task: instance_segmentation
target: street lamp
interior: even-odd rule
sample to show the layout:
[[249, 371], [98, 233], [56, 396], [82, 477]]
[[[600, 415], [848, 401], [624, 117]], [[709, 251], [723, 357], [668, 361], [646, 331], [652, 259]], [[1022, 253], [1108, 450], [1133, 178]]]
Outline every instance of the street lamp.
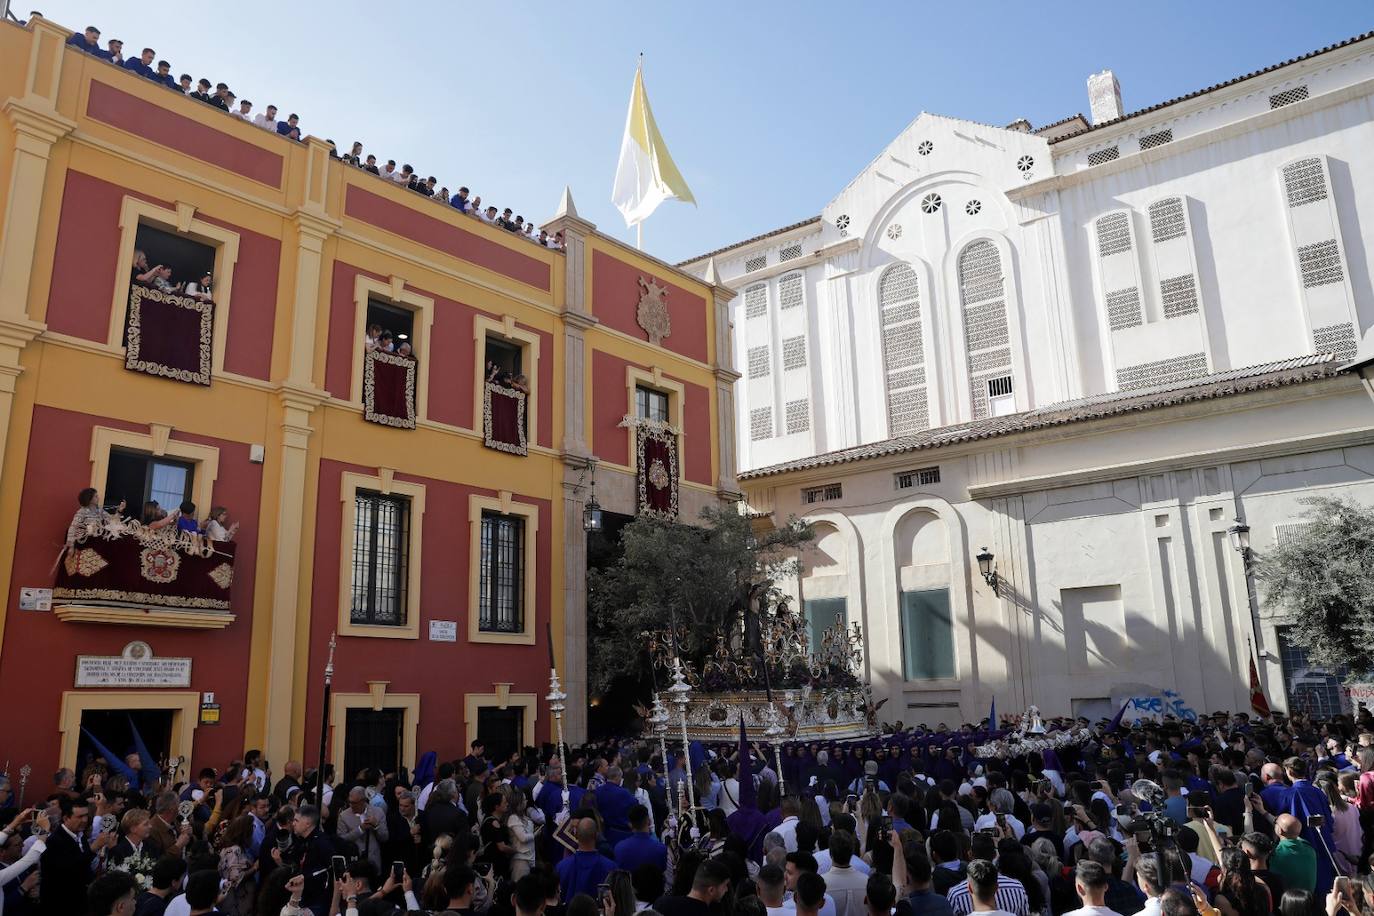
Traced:
[[1000, 578], [994, 567], [994, 555], [984, 546], [976, 557], [980, 574], [995, 596], [999, 595]]
[[596, 499], [595, 490], [595, 471], [596, 463], [595, 459], [589, 458], [584, 472], [590, 470], [591, 476], [589, 497], [584, 507], [583, 514], [583, 523], [584, 531], [590, 533], [602, 531], [603, 514], [600, 506]]
[[1251, 529], [1249, 525], [1245, 523], [1243, 519], [1238, 517], [1235, 522], [1227, 531], [1231, 545], [1241, 555], [1243, 563], [1248, 572], [1252, 564], [1252, 556], [1250, 535]]

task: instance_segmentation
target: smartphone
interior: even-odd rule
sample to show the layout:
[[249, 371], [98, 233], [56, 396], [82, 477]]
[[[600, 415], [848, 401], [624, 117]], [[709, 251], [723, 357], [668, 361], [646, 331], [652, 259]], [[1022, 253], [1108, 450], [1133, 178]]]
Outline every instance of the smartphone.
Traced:
[[1306, 823], [1308, 827], [1317, 828], [1324, 826], [1324, 815], [1316, 814], [1307, 816]]
[[478, 862], [473, 866], [476, 873], [480, 876], [485, 877], [490, 874], [492, 866], [490, 862]]
[[1338, 895], [1346, 896], [1352, 894], [1350, 877], [1344, 876], [1337, 876], [1335, 880], [1333, 888]]
[[856, 810], [859, 799], [858, 795], [850, 794], [846, 796], [846, 803], [851, 811]]
[[1244, 784], [1244, 794], [1248, 797], [1253, 795], [1255, 791], [1254, 784], [1247, 779]]
[[330, 868], [331, 876], [336, 881], [341, 879], [347, 870], [347, 863], [344, 856], [336, 855], [331, 857], [331, 864]]
[[392, 863], [392, 877], [395, 882], [399, 883], [403, 881], [404, 872], [405, 870], [403, 862], [397, 861]]
[[998, 831], [994, 828], [981, 828], [977, 830], [977, 833], [990, 836], [996, 836]]
[[1207, 816], [1207, 810], [1205, 807], [1189, 805], [1186, 810], [1187, 816], [1190, 820], [1205, 820]]
[[888, 842], [890, 836], [892, 825], [892, 818], [888, 816], [882, 816], [879, 822], [878, 837], [878, 841], [884, 843]]

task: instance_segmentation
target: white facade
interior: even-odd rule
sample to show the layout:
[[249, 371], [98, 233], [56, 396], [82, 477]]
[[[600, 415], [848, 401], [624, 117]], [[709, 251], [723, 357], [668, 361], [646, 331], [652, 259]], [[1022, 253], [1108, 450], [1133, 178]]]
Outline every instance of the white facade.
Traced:
[[[1080, 116], [1034, 133], [923, 113], [826, 206], [818, 219], [715, 253], [716, 277], [739, 294], [731, 305], [736, 346], [739, 468], [749, 469], [1004, 412], [1319, 352], [1352, 353], [1361, 330], [1374, 324], [1374, 290], [1368, 277], [1374, 237], [1366, 231], [1374, 206], [1374, 40], [1364, 38], [1239, 81], [1089, 129]], [[704, 274], [706, 256], [684, 266]]]
[[[1102, 713], [1128, 688], [1176, 689], [1195, 710], [1248, 709], [1248, 657], [1252, 644], [1271, 703], [1301, 706], [1302, 659], [1289, 650], [1285, 669], [1279, 620], [1252, 591], [1225, 529], [1244, 517], [1261, 553], [1299, 517], [1302, 497], [1325, 491], [1374, 502], [1374, 408], [1353, 375], [1335, 371], [1374, 322], [1374, 234], [1374, 38], [1365, 37], [1123, 118], [1111, 73], [1090, 77], [1095, 128], [1078, 116], [1032, 133], [923, 113], [813, 219], [688, 263], [733, 289], [740, 478], [751, 510], [814, 520], [821, 536], [796, 595], [816, 613], [837, 608], [866, 627], [874, 687], [892, 701], [883, 718], [933, 722], [981, 718], [993, 696], [1005, 711], [1036, 703], [1049, 713]], [[978, 574], [974, 556], [986, 545], [1005, 584], [995, 596]]]

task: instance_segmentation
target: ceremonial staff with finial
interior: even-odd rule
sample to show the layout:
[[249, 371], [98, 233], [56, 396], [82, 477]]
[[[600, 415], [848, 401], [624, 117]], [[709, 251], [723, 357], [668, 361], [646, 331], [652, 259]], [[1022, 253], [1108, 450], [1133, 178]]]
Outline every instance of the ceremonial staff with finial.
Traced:
[[565, 758], [562, 714], [566, 708], [567, 693], [562, 691], [557, 671], [553, 645], [551, 625], [546, 625], [546, 630], [551, 671], [550, 680], [550, 691], [546, 698], [555, 720], [558, 757], [562, 774], [562, 786], [563, 812], [566, 813], [570, 802], [569, 776]]
[[765, 735], [773, 745], [777, 767], [778, 787], [780, 796], [785, 795], [785, 788], [780, 751], [780, 738], [785, 733], [780, 723], [780, 717], [774, 704], [771, 689], [771, 680], [768, 663], [767, 652], [761, 646], [760, 657], [762, 662], [768, 711], [765, 718]]
[[678, 706], [681, 718], [681, 730], [688, 799], [688, 814], [693, 826], [697, 826], [695, 811], [695, 797], [691, 757], [688, 746], [687, 717], [687, 707], [689, 703], [691, 688], [685, 677], [680, 656], [675, 656], [673, 682], [668, 689], [672, 702]]
[[329, 643], [329, 653], [324, 672], [324, 683], [322, 715], [318, 760], [319, 764], [316, 776], [316, 801], [318, 806], [324, 806], [324, 785], [332, 684], [334, 669], [334, 656], [336, 645], [336, 633], [332, 632]]
[[19, 770], [20, 776], [20, 789], [18, 797], [18, 807], [23, 810], [27, 782], [32, 770], [30, 764], [23, 764]]

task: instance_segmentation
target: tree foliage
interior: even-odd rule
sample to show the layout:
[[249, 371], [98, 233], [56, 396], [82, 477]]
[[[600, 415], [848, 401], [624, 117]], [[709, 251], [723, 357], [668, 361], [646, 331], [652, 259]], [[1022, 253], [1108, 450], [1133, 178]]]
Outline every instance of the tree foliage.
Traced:
[[588, 572], [589, 652], [589, 688], [592, 696], [603, 694], [619, 679], [647, 680], [650, 673], [649, 647], [643, 633], [667, 629], [672, 621], [686, 629], [686, 641], [679, 647], [685, 659], [699, 663], [714, 646], [716, 633], [733, 633], [752, 602], [775, 601], [779, 596], [773, 581], [799, 572], [798, 549], [814, 537], [810, 526], [791, 518], [785, 526], [755, 535], [749, 520], [731, 506], [704, 508], [699, 526], [644, 517], [635, 518], [621, 533], [622, 555], [616, 564]]
[[1288, 618], [1290, 640], [1305, 649], [1311, 663], [1327, 667], [1347, 666], [1353, 674], [1362, 676], [1374, 671], [1374, 510], [1355, 502], [1329, 497], [1313, 497], [1302, 501], [1308, 506], [1299, 532], [1274, 548], [1258, 564], [1258, 573], [1266, 588], [1266, 601], [1282, 607]]

